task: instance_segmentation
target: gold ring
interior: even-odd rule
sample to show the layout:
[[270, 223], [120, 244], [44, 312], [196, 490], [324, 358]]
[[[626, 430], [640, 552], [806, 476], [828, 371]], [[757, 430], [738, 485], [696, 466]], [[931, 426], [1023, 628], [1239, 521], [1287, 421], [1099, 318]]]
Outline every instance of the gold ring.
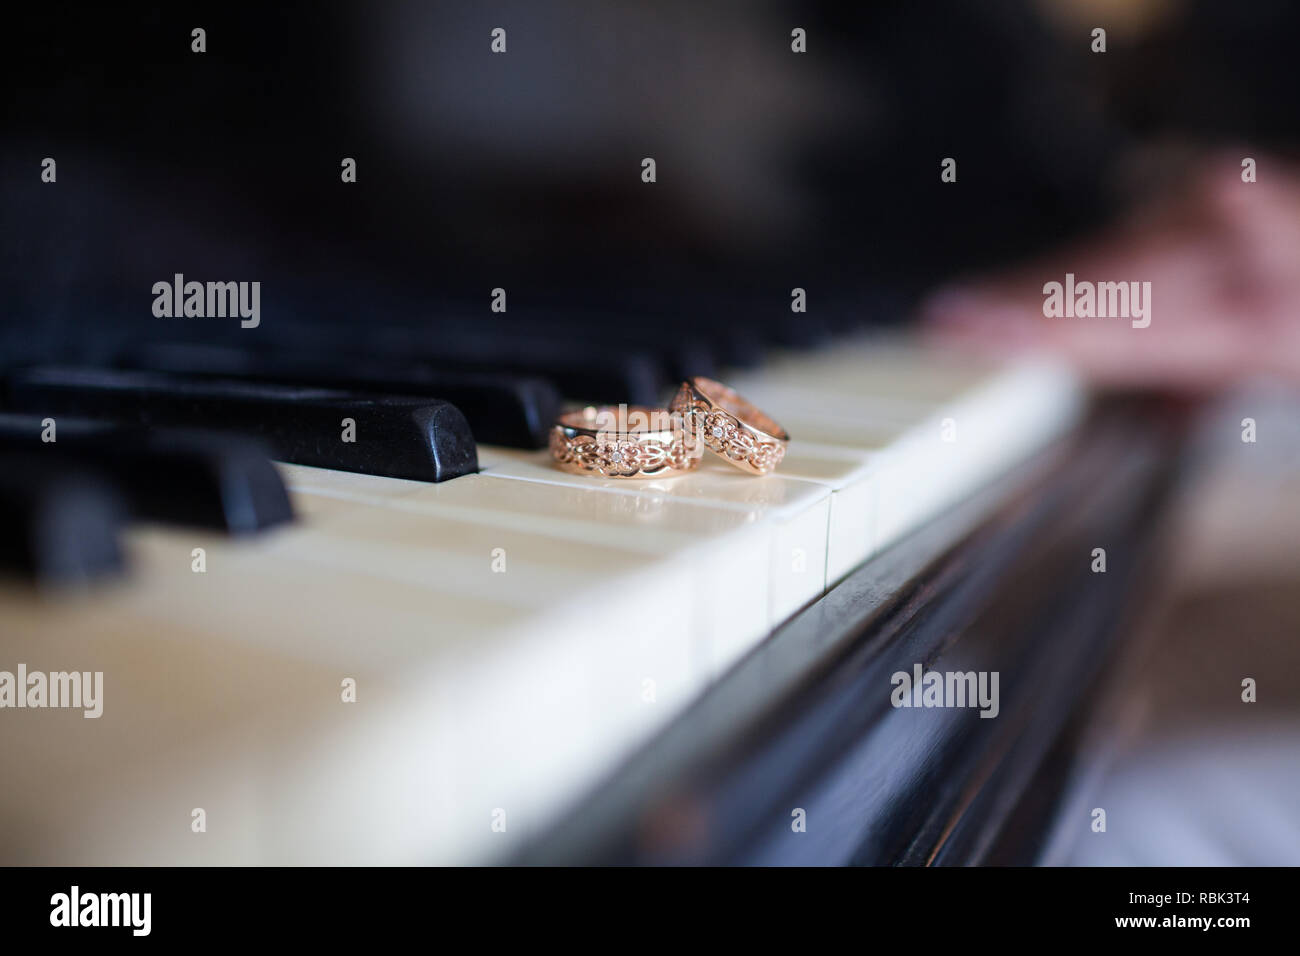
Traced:
[[666, 408], [621, 405], [617, 406], [593, 406], [560, 415], [551, 429], [550, 449], [558, 468], [574, 473], [613, 478], [662, 478], [684, 474], [699, 466], [699, 456], [689, 454], [681, 421]]
[[752, 474], [765, 475], [777, 467], [785, 455], [789, 435], [776, 421], [730, 388], [710, 378], [697, 376], [683, 383], [671, 403], [670, 410], [681, 417], [689, 448], [697, 448], [700, 442], [735, 466]]

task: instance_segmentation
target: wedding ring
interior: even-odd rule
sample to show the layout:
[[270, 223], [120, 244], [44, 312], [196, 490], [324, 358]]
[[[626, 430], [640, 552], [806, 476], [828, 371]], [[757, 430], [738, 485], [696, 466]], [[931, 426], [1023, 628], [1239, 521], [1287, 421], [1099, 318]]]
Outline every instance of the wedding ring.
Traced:
[[682, 383], [669, 408], [681, 418], [689, 449], [696, 449], [702, 443], [736, 467], [755, 475], [764, 475], [774, 470], [784, 457], [789, 435], [778, 423], [732, 389], [709, 378], [698, 376]]
[[686, 436], [679, 419], [664, 408], [619, 405], [590, 407], [560, 415], [551, 429], [550, 449], [558, 467], [568, 472], [611, 478], [663, 478], [684, 474], [699, 466], [700, 457], [688, 454]]

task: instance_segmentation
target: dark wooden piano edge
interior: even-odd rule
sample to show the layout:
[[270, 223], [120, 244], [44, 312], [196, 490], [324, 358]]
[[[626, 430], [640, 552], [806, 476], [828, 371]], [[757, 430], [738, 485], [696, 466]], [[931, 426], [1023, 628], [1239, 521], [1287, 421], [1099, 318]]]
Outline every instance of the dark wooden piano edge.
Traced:
[[[1133, 582], [1151, 555], [1162, 502], [1176, 473], [1185, 414], [1132, 399], [1100, 404], [1075, 433], [864, 564], [776, 632], [509, 863], [525, 864], [714, 864], [775, 863], [896, 865], [1031, 864], [1055, 803], [1063, 761], [1068, 765], [1069, 740], [1080, 728], [1131, 596]], [[954, 659], [953, 669], [1000, 670], [1003, 702], [1000, 719], [982, 720], [975, 711], [893, 710], [887, 703], [888, 675], [918, 662], [941, 671]], [[1092, 547], [1107, 547], [1108, 573], [1090, 573]], [[809, 809], [808, 832], [791, 833], [792, 807]], [[836, 814], [813, 811], [820, 801], [835, 801]], [[1016, 683], [1040, 688], [1037, 694], [1013, 692]]]

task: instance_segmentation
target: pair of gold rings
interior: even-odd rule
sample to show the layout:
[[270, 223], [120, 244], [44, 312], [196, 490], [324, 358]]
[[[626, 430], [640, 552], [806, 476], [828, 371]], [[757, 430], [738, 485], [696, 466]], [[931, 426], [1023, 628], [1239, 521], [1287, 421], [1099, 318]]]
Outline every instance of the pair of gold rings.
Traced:
[[784, 457], [790, 436], [776, 421], [725, 385], [705, 377], [695, 377], [681, 384], [668, 409], [626, 405], [590, 407], [560, 415], [550, 433], [550, 449], [558, 467], [570, 472], [610, 478], [657, 478], [686, 474], [698, 467], [706, 448], [734, 466], [753, 475], [765, 475], [775, 469]]

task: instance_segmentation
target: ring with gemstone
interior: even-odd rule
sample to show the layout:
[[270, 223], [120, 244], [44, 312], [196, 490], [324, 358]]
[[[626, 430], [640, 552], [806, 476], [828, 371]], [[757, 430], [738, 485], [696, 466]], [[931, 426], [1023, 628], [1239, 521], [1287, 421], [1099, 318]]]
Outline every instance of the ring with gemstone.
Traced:
[[670, 410], [681, 418], [689, 449], [697, 449], [701, 443], [736, 467], [755, 475], [766, 475], [778, 466], [785, 454], [790, 435], [778, 423], [732, 389], [710, 378], [698, 376], [683, 382], [671, 403]]
[[690, 455], [681, 421], [666, 408], [620, 405], [616, 406], [592, 406], [560, 415], [551, 429], [550, 449], [557, 466], [569, 472], [607, 478], [661, 478], [685, 474], [699, 466], [699, 455]]

